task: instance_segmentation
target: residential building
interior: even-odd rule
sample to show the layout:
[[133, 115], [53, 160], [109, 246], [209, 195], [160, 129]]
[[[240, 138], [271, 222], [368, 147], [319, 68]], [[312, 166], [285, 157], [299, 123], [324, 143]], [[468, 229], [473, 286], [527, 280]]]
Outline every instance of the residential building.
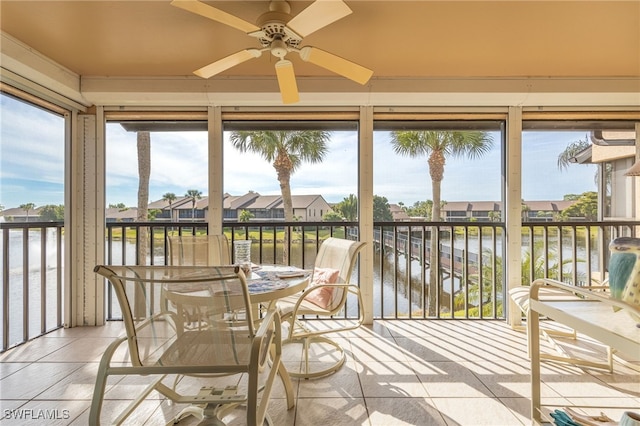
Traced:
[[[255, 192], [250, 192], [242, 196], [234, 196], [226, 195], [224, 201], [224, 220], [229, 221], [233, 221], [238, 220], [241, 212], [245, 210], [251, 214], [252, 220], [284, 220], [284, 208], [282, 196], [278, 195], [261, 195]], [[293, 212], [295, 220], [306, 222], [315, 222], [322, 221], [324, 214], [331, 211], [331, 207], [321, 195], [292, 195]]]
[[[486, 221], [500, 221], [503, 215], [501, 202], [489, 201], [475, 201], [471, 202], [448, 202], [443, 206], [442, 211], [446, 221], [451, 221], [467, 220]], [[560, 220], [560, 213], [565, 209], [576, 203], [576, 201], [563, 201], [525, 201], [522, 203], [523, 209], [523, 220], [530, 221], [547, 221]]]
[[[263, 196], [255, 192], [250, 192], [242, 196], [232, 196], [225, 193], [224, 204], [224, 221], [237, 221], [241, 212], [246, 209], [252, 216], [252, 220], [284, 220], [284, 210], [282, 197], [278, 195]], [[195, 206], [190, 198], [186, 197], [173, 202], [171, 208], [166, 201], [160, 200], [149, 203], [148, 210], [159, 210], [154, 220], [169, 221], [192, 221], [195, 216], [195, 221], [205, 222], [208, 215], [209, 199], [206, 195], [195, 201]], [[321, 195], [293, 195], [292, 200], [295, 218], [299, 221], [308, 222], [315, 222], [322, 221], [325, 214], [331, 211], [331, 207]], [[136, 219], [137, 209], [133, 208], [120, 209], [108, 208], [106, 214], [107, 221], [132, 221]], [[172, 214], [174, 219], [169, 219]], [[15, 210], [10, 208], [10, 212]]]
[[108, 222], [133, 222], [137, 220], [137, 210], [136, 206], [131, 208], [107, 208], [105, 215], [105, 220]]
[[15, 207], [11, 208], [7, 208], [1, 211], [0, 212], [0, 217], [4, 217], [4, 221], [21, 222], [34, 221], [38, 221], [39, 213], [37, 208], [34, 209], [27, 212], [23, 209], [19, 207]]
[[191, 198], [184, 196], [180, 196], [182, 197], [178, 197], [170, 203], [168, 200], [161, 199], [156, 201], [151, 202], [148, 206], [149, 210], [157, 210], [160, 212], [155, 216], [155, 220], [163, 220], [170, 221], [178, 219], [178, 212], [176, 209], [186, 203], [191, 203]]
[[400, 205], [396, 204], [391, 204], [389, 205], [391, 212], [394, 221], [407, 221], [412, 220]]

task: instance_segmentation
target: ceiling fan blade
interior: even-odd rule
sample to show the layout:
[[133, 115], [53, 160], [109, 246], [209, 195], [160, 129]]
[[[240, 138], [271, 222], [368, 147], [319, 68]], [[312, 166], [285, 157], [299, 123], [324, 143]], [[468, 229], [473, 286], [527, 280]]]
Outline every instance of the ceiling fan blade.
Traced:
[[341, 0], [317, 0], [289, 21], [286, 25], [300, 36], [304, 37], [352, 13], [352, 10]]
[[232, 67], [254, 58], [260, 57], [262, 53], [259, 49], [245, 49], [221, 59], [195, 71], [194, 74], [203, 78], [209, 78]]
[[299, 102], [299, 94], [292, 62], [284, 59], [277, 62], [275, 67], [279, 86], [283, 103], [288, 104]]
[[373, 73], [373, 71], [338, 56], [314, 47], [307, 46], [300, 49], [300, 55], [303, 60], [317, 65], [327, 69], [363, 85], [367, 83]]
[[240, 30], [246, 33], [256, 32], [261, 29], [255, 25], [235, 16], [209, 5], [196, 0], [172, 0], [171, 5], [205, 17]]

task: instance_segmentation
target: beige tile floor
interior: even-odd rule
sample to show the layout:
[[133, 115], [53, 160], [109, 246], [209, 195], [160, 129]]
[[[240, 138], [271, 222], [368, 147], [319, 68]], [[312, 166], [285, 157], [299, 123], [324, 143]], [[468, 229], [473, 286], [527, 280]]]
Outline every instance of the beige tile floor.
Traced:
[[[334, 375], [314, 380], [294, 380], [296, 407], [287, 412], [281, 389], [276, 389], [269, 411], [273, 424], [280, 426], [328, 425], [472, 425], [530, 425], [530, 387], [525, 335], [498, 321], [442, 321], [380, 321], [339, 338], [349, 355], [345, 366]], [[88, 424], [88, 414], [98, 362], [104, 349], [122, 330], [121, 323], [115, 322], [99, 328], [89, 327], [59, 330], [8, 351], [0, 356], [0, 404], [2, 425], [83, 425]], [[640, 411], [640, 373], [616, 362], [614, 373], [559, 364], [543, 363], [542, 402], [550, 409], [571, 405], [590, 415], [603, 411], [617, 421], [625, 410]], [[149, 378], [110, 379], [102, 414], [103, 424], [109, 424]], [[171, 404], [153, 392], [125, 423], [133, 425], [166, 425], [182, 407]], [[585, 337], [578, 341], [562, 340], [564, 350], [593, 358], [603, 358], [605, 349]], [[233, 424], [242, 424], [242, 409], [237, 409], [224, 420]], [[54, 419], [31, 419], [24, 416], [54, 416]], [[195, 424], [195, 418], [188, 418], [179, 424]]]

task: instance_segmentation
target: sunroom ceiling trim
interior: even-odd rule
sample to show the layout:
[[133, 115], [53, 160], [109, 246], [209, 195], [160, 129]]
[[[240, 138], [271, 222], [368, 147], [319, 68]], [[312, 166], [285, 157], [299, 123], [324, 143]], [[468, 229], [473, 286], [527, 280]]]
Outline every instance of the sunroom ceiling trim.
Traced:
[[[448, 106], [637, 106], [640, 102], [640, 80], [633, 78], [619, 77], [581, 78], [372, 78], [367, 87], [357, 88], [337, 78], [300, 77], [298, 83], [300, 91], [300, 102], [293, 107], [324, 106]], [[123, 78], [119, 77], [83, 77], [81, 86], [82, 94], [88, 101], [98, 105], [166, 105], [249, 106], [281, 106], [281, 101], [276, 82], [268, 77], [244, 78], [234, 77], [204, 80], [188, 77]]]
[[80, 76], [22, 43], [4, 32], [0, 32], [0, 77], [2, 81], [18, 88], [32, 95], [41, 97], [57, 105], [67, 108], [79, 110], [84, 110], [90, 105], [82, 96], [80, 90]]
[[4, 82], [5, 81], [0, 80], [0, 92], [30, 103], [57, 114], [62, 115], [67, 114], [69, 109], [63, 108], [56, 103], [49, 102], [41, 97], [33, 95]]
[[191, 120], [207, 121], [207, 111], [105, 111], [105, 118], [108, 120], [123, 120], [138, 121], [161, 120], [178, 120], [182, 121]]
[[[301, 101], [292, 108], [315, 106], [339, 107], [346, 106], [438, 106], [442, 107], [509, 106], [534, 107], [557, 106], [600, 106], [637, 107], [640, 103], [640, 79], [633, 77], [515, 77], [511, 78], [485, 77], [416, 77], [408, 76], [388, 78], [374, 76], [367, 85], [361, 86], [340, 77], [302, 77], [298, 78]], [[194, 76], [144, 77], [80, 76], [27, 46], [5, 33], [1, 33], [0, 48], [3, 82], [8, 78], [9, 73], [30, 87], [29, 94], [55, 95], [67, 99], [78, 108], [97, 106], [165, 106], [169, 107], [192, 106], [249, 106], [262, 107], [283, 106], [276, 79], [270, 76], [254, 77], [218, 77], [204, 80]]]

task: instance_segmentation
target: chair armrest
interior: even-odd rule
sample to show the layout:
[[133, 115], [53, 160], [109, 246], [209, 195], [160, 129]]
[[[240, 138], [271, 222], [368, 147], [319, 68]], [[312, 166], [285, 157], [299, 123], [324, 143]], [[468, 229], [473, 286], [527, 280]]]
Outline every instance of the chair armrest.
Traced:
[[281, 322], [279, 313], [277, 309], [274, 308], [267, 310], [265, 315], [260, 321], [260, 325], [256, 332], [256, 336], [261, 338], [265, 336], [268, 330], [270, 323], [274, 322], [276, 327], [279, 327]]
[[350, 283], [329, 283], [325, 284], [321, 284], [315, 285], [311, 287], [306, 288], [302, 294], [300, 294], [290, 314], [286, 316], [291, 315], [294, 319], [299, 315], [298, 312], [301, 308], [301, 305], [304, 301], [306, 296], [310, 291], [319, 289], [324, 288], [342, 288], [348, 293], [354, 294], [357, 298], [359, 307], [359, 322], [361, 323], [365, 320], [362, 313], [364, 312], [361, 294], [360, 287], [354, 284]]
[[593, 290], [597, 290], [606, 291], [610, 289], [611, 288], [607, 285], [592, 285], [588, 286], [580, 286], [580, 288], [584, 289]]
[[589, 289], [566, 284], [556, 280], [544, 278], [533, 281], [530, 290], [530, 298], [536, 300], [540, 300], [539, 293], [540, 288], [546, 286], [552, 286], [583, 297], [590, 300], [595, 300], [603, 302], [611, 306], [621, 309], [629, 310], [638, 314], [640, 314], [640, 309], [624, 301], [612, 298], [606, 293], [598, 292], [590, 290]]
[[325, 284], [319, 284], [315, 285], [305, 288], [298, 298], [291, 313], [294, 317], [296, 316], [300, 306], [309, 292], [319, 289], [324, 288], [343, 288], [347, 291], [349, 291], [349, 287], [352, 286], [358, 288], [358, 294], [360, 288], [353, 284], [347, 283], [327, 283]]
[[281, 350], [282, 340], [280, 335], [281, 331], [281, 321], [279, 312], [275, 308], [268, 310], [262, 319], [259, 327], [255, 335], [252, 345], [251, 353], [252, 362], [256, 362], [258, 366], [263, 366], [268, 357], [268, 355], [272, 340], [275, 344], [276, 354], [281, 354]]

